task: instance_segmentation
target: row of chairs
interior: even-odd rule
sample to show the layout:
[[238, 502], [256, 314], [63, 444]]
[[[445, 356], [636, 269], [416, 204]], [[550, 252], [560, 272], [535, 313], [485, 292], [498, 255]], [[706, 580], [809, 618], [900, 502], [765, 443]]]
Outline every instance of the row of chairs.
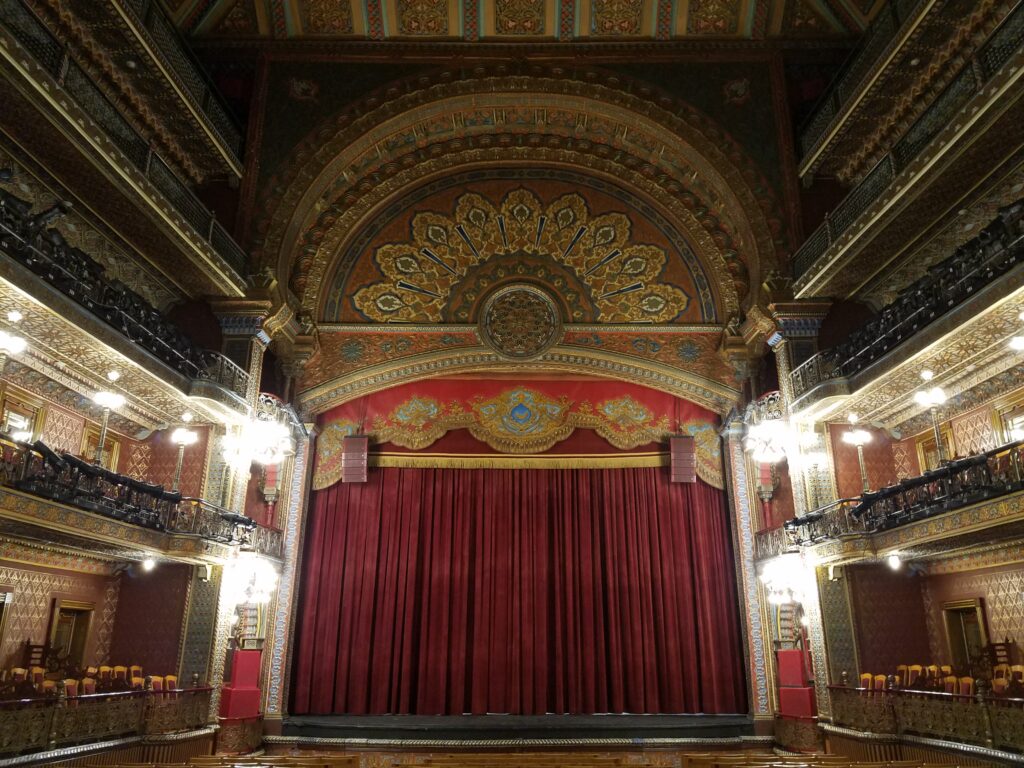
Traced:
[[[941, 687], [942, 692], [967, 696], [975, 695], [975, 679], [969, 676], [958, 677], [951, 674], [939, 678], [912, 678], [905, 686], [902, 682], [904, 678], [900, 675], [895, 676], [895, 682], [898, 687], [912, 689], [916, 686], [930, 680], [928, 688], [937, 690]], [[874, 691], [883, 691], [887, 689], [889, 676], [880, 674], [862, 673], [860, 677], [860, 687]]]
[[[147, 679], [142, 675], [143, 669], [141, 665], [121, 666], [111, 666], [103, 665], [98, 667], [91, 666], [86, 668], [82, 678], [64, 678], [64, 683], [66, 696], [90, 695], [96, 693], [98, 688], [106, 688], [113, 685], [127, 689], [143, 690]], [[12, 668], [8, 677], [5, 672], [0, 678], [0, 683], [8, 680], [16, 685], [28, 682], [38, 693], [49, 694], [56, 692], [58, 680], [47, 678], [46, 669], [38, 665], [27, 668], [19, 667]], [[150, 676], [152, 690], [158, 691], [178, 689], [178, 679], [176, 675]]]

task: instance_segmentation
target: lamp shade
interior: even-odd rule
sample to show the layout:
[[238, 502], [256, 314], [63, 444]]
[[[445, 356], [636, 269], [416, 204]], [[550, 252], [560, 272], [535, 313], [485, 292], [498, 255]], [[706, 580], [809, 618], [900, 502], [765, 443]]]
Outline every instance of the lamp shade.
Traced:
[[94, 395], [93, 400], [96, 404], [106, 409], [115, 410], [121, 407], [125, 404], [125, 398], [122, 394], [106, 391], [100, 391]]

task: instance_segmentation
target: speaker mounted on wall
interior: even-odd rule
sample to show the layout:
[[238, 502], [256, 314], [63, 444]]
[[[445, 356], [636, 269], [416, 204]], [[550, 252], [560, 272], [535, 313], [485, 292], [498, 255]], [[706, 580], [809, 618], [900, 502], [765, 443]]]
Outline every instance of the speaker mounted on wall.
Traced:
[[695, 438], [691, 436], [672, 436], [670, 440], [671, 482], [679, 482], [692, 483], [696, 482], [696, 463]]
[[343, 437], [342, 442], [342, 475], [341, 479], [343, 483], [360, 483], [367, 482], [368, 450], [368, 437], [364, 435]]

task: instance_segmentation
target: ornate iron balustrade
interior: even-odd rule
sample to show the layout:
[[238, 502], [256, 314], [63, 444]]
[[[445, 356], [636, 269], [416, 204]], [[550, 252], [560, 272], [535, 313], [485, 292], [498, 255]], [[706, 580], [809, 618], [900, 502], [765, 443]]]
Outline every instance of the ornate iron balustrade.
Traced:
[[1024, 441], [1017, 441], [981, 454], [951, 461], [942, 467], [877, 491], [866, 493], [856, 499], [846, 499], [787, 522], [785, 526], [795, 544], [810, 545], [847, 535], [875, 533], [942, 514], [961, 507], [1001, 496], [1024, 489]]
[[[46, 226], [68, 210], [68, 204], [61, 203], [34, 214], [29, 203], [0, 189], [0, 250], [125, 336], [189, 378], [211, 380], [245, 398], [250, 375], [221, 354], [196, 347], [181, 330], [144, 299], [119, 281], [106, 278], [104, 268], [80, 249], [69, 246], [58, 231]], [[0, 182], [7, 175], [0, 170]]]
[[[891, 150], [844, 199], [792, 256], [793, 278], [800, 279], [857, 219], [874, 203], [896, 178], [944, 128], [954, 122], [953, 118], [971, 98], [982, 92], [989, 79], [1024, 45], [1024, 7], [1018, 4], [957, 76], [918, 118]], [[854, 63], [845, 73], [810, 122], [801, 140], [806, 155], [819, 146], [841, 111], [843, 88], [839, 87], [849, 78], [858, 79], [866, 72]], [[892, 3], [884, 9], [867, 35], [864, 51], [865, 55], [874, 50], [871, 44], [875, 37], [875, 24], [888, 29], [887, 9], [892, 9], [902, 19], [906, 18], [898, 9], [901, 3]], [[917, 5], [918, 0], [912, 0], [908, 5]], [[896, 27], [891, 27], [890, 34], [895, 32]]]
[[211, 687], [163, 691], [136, 691], [70, 696], [60, 694], [45, 697], [0, 701], [0, 756], [35, 752], [99, 740], [194, 730], [206, 726], [209, 718]]
[[223, 143], [238, 161], [241, 151], [241, 133], [203, 70], [181, 39], [173, 24], [166, 16], [157, 0], [120, 0], [119, 5], [135, 17], [138, 27], [144, 30], [153, 44], [152, 48], [185, 87], [193, 102], [207, 118]]
[[0, 484], [57, 502], [102, 515], [123, 522], [173, 534], [193, 535], [223, 544], [247, 546], [279, 559], [282, 546], [280, 531], [257, 533], [257, 524], [250, 518], [236, 514], [201, 499], [184, 498], [178, 493], [110, 471], [66, 453], [58, 455], [40, 441], [31, 446], [17, 443], [4, 443], [0, 452]]
[[814, 510], [803, 516], [786, 522], [784, 527], [791, 545], [796, 546], [808, 545], [835, 538], [852, 535], [860, 535], [868, 532], [863, 520], [856, 518], [852, 513], [860, 502], [859, 498], [848, 498], [836, 501]]
[[[245, 253], [216, 221], [214, 214], [205, 206], [152, 149], [148, 141], [138, 133], [68, 53], [67, 49], [31, 11], [22, 0], [0, 0], [0, 24], [31, 54], [38, 64], [54, 78], [66, 96], [80, 107], [110, 138], [132, 163], [153, 185], [223, 261], [243, 279], [248, 275], [248, 260]], [[225, 124], [216, 124], [218, 134], [227, 141]], [[215, 100], [207, 98], [207, 104], [213, 104]]]
[[790, 373], [795, 399], [800, 397], [825, 381], [854, 375], [1004, 275], [1024, 261], [1024, 198], [1000, 210], [999, 214], [979, 235], [958, 248], [950, 257], [930, 268], [927, 274], [905, 289], [868, 324], [851, 334], [846, 342], [813, 356]]
[[833, 722], [837, 725], [876, 734], [915, 735], [1016, 752], [1024, 751], [1024, 699], [1004, 697], [969, 696], [953, 694], [904, 690], [873, 691], [868, 689], [830, 686]]
[[754, 538], [754, 557], [756, 561], [760, 561], [770, 559], [795, 550], [797, 545], [793, 541], [789, 531], [784, 527], [779, 527], [758, 531]]

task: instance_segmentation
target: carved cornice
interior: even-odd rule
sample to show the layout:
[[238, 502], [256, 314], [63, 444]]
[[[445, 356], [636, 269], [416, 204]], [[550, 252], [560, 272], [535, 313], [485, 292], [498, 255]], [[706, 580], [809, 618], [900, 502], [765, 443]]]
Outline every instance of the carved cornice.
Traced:
[[479, 372], [502, 373], [543, 370], [551, 372], [561, 371], [589, 374], [640, 384], [689, 400], [720, 414], [726, 413], [735, 405], [740, 393], [735, 389], [697, 375], [645, 360], [592, 350], [559, 346], [554, 347], [536, 360], [528, 362], [510, 362], [485, 347], [473, 347], [429, 353], [403, 359], [395, 363], [371, 366], [334, 379], [298, 394], [296, 406], [304, 416], [316, 415], [344, 402], [403, 383], [457, 373]]

